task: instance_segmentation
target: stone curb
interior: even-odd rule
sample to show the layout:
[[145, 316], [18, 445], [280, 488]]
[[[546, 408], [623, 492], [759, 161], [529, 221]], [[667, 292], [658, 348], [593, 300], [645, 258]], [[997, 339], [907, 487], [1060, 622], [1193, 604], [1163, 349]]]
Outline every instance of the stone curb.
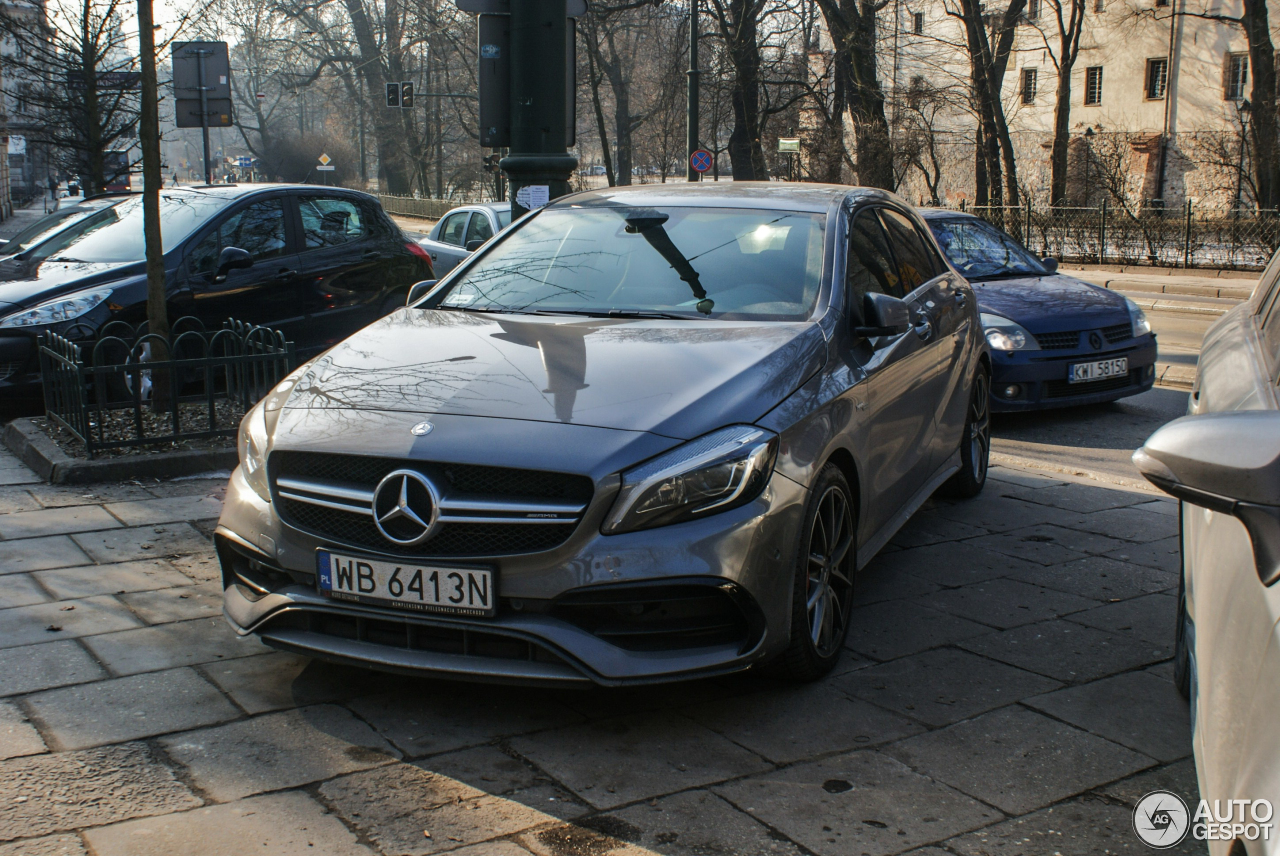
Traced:
[[1218, 317], [1223, 315], [1238, 302], [1232, 301], [1230, 305], [1214, 305], [1203, 303], [1194, 303], [1170, 300], [1156, 299], [1143, 296], [1140, 294], [1128, 295], [1136, 305], [1145, 310], [1160, 311], [1194, 315], [1201, 315]]
[[1262, 271], [1252, 271], [1206, 268], [1185, 268], [1126, 265], [1076, 264], [1074, 265], [1061, 265], [1059, 269], [1064, 272], [1083, 271], [1093, 271], [1097, 272], [1139, 274], [1150, 276], [1190, 277], [1230, 279], [1247, 279], [1256, 280]]
[[235, 447], [211, 450], [188, 450], [111, 458], [88, 459], [74, 458], [66, 454], [29, 418], [19, 418], [8, 423], [3, 434], [3, 444], [41, 478], [53, 484], [78, 484], [125, 480], [137, 478], [171, 478], [234, 468], [238, 462]]
[[1227, 300], [1239, 302], [1249, 299], [1253, 290], [1253, 283], [1246, 286], [1220, 286], [1212, 284], [1179, 283], [1163, 284], [1159, 282], [1115, 279], [1111, 279], [1096, 283], [1108, 289], [1125, 292], [1141, 292]]
[[1156, 378], [1155, 385], [1159, 387], [1190, 391], [1193, 387], [1197, 372], [1195, 367], [1184, 365], [1156, 362]]

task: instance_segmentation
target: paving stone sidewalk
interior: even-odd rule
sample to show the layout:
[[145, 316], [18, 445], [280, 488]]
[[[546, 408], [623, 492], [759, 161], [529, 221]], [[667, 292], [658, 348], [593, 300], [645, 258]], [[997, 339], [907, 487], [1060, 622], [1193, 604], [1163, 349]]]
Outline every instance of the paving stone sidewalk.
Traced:
[[817, 684], [796, 687], [753, 674], [657, 688], [575, 691], [486, 686], [380, 675], [306, 660], [233, 636], [220, 616], [218, 573], [209, 537], [222, 493], [221, 479], [50, 488], [0, 453], [0, 618], [0, 856], [219, 856], [316, 854], [510, 856], [898, 854], [967, 856], [1144, 853], [1129, 824], [1133, 802], [1157, 786], [1197, 799], [1186, 705], [1173, 689], [1170, 662], [1178, 564], [1175, 505], [1152, 494], [1064, 480], [1026, 470], [996, 467], [982, 497], [965, 503], [932, 502], [865, 571], [845, 659], [836, 674]]

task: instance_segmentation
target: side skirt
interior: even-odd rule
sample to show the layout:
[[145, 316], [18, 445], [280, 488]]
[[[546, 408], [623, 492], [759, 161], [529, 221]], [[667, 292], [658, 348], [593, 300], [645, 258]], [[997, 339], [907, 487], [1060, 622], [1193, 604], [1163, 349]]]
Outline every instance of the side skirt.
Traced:
[[889, 521], [871, 538], [864, 544], [859, 546], [858, 555], [858, 571], [867, 564], [933, 494], [938, 488], [960, 469], [961, 465], [960, 451], [957, 449], [944, 465], [911, 499], [896, 516]]

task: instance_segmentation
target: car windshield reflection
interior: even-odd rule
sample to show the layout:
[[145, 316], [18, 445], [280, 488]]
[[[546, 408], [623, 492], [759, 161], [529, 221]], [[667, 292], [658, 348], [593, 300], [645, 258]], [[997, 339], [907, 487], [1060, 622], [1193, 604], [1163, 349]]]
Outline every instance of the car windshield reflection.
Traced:
[[1050, 273], [1036, 257], [1005, 232], [979, 219], [966, 217], [929, 219], [927, 223], [947, 257], [962, 275], [972, 281], [1029, 276], [1046, 276]]
[[658, 208], [612, 208], [547, 210], [536, 216], [462, 272], [439, 301], [439, 308], [475, 311], [613, 316], [698, 317], [791, 321], [807, 319], [814, 311], [821, 281], [826, 216], [800, 212], [674, 206]]

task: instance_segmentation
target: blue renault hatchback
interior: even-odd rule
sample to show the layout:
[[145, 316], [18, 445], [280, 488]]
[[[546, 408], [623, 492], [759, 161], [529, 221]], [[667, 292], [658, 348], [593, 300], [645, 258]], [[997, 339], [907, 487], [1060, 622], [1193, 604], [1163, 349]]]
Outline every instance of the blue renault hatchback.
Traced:
[[1146, 391], [1155, 383], [1156, 338], [1143, 311], [1125, 296], [1059, 273], [1055, 259], [1041, 260], [1005, 232], [973, 215], [940, 209], [918, 209], [951, 263], [974, 287], [984, 331], [991, 350], [993, 367], [991, 403], [994, 411], [1024, 411], [1112, 401]]

